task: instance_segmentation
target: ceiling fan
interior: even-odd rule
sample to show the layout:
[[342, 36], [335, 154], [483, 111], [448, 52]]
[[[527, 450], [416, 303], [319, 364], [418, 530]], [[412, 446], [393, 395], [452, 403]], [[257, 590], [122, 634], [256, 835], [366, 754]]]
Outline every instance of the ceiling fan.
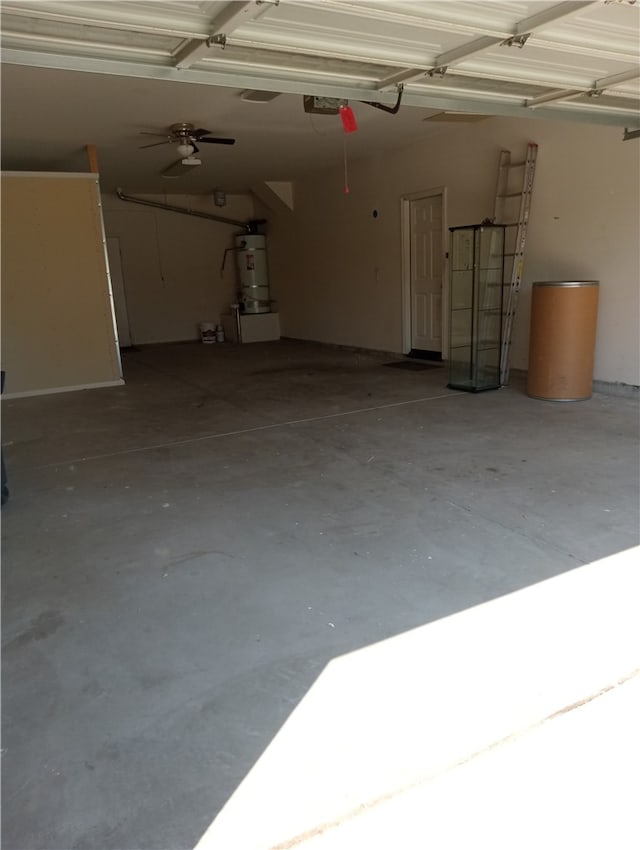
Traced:
[[235, 145], [235, 139], [214, 137], [210, 135], [211, 131], [201, 128], [196, 128], [192, 123], [182, 122], [171, 125], [168, 133], [160, 133], [141, 131], [141, 134], [162, 137], [162, 141], [152, 143], [140, 146], [141, 149], [167, 144], [177, 144], [176, 151], [182, 158], [164, 171], [162, 176], [171, 177], [177, 177], [187, 172], [195, 166], [202, 165], [201, 161], [193, 156], [199, 152], [198, 144], [204, 143], [209, 144]]

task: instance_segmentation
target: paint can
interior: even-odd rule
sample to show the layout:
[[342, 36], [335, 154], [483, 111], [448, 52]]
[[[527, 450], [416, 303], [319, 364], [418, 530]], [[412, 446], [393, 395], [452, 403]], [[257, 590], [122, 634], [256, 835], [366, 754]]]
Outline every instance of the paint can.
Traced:
[[203, 322], [199, 324], [201, 338], [201, 342], [207, 344], [211, 344], [216, 342], [216, 324], [213, 322]]

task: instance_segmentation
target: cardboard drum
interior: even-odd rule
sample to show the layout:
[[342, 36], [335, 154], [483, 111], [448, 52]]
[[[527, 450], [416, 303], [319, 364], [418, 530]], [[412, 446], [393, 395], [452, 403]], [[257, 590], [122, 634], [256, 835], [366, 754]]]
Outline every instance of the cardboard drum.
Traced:
[[534, 398], [556, 401], [574, 401], [590, 399], [592, 388], [599, 287], [599, 281], [551, 281], [533, 283], [532, 294], [527, 394]]

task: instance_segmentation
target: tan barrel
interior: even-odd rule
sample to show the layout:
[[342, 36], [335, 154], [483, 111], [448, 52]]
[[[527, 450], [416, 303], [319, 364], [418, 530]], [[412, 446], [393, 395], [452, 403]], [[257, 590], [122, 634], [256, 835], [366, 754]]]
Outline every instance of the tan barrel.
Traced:
[[527, 394], [534, 398], [557, 401], [576, 401], [589, 399], [592, 394], [593, 371], [599, 287], [599, 281], [551, 281], [533, 283], [532, 294]]

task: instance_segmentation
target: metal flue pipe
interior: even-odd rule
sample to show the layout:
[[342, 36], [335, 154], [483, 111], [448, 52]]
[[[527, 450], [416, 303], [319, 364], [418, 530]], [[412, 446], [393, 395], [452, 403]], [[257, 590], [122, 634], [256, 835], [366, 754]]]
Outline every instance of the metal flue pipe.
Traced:
[[264, 221], [242, 221], [177, 206], [160, 202], [153, 201], [128, 195], [119, 188], [116, 191], [117, 196], [123, 201], [142, 205], [182, 214], [203, 218], [236, 227], [241, 227], [248, 233], [254, 232], [257, 225]]

